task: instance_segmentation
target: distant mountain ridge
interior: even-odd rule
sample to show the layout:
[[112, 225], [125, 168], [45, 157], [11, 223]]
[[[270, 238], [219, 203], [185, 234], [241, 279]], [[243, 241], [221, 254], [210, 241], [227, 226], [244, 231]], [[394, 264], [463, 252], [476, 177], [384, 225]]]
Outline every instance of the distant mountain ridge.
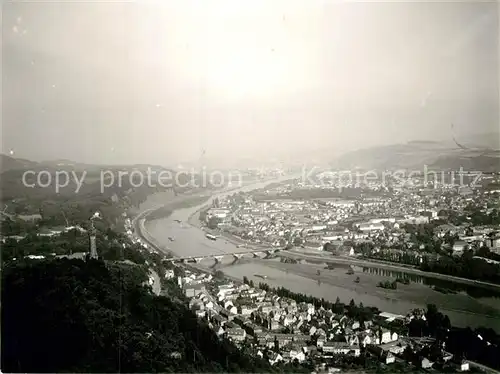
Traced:
[[[150, 192], [174, 188], [179, 193], [189, 187], [190, 180], [184, 175], [177, 176], [175, 171], [155, 165], [146, 165], [146, 164], [110, 166], [78, 163], [67, 160], [61, 160], [37, 162], [1, 155], [1, 201], [30, 197], [32, 199], [51, 199], [56, 197], [63, 200], [69, 198], [76, 199], [75, 194], [81, 199], [98, 196], [104, 198], [121, 197], [133, 190], [149, 191]], [[150, 181], [148, 175], [148, 168], [157, 173], [151, 173]], [[160, 171], [166, 171], [159, 183]], [[183, 187], [176, 186], [176, 182], [180, 183]], [[131, 173], [137, 170], [141, 173], [135, 174]], [[119, 172], [126, 172], [120, 176]], [[26, 174], [27, 170], [33, 172]], [[57, 181], [59, 177], [59, 188]]]
[[[263, 152], [253, 157], [247, 156], [231, 155], [231, 157], [213, 157], [209, 155], [202, 161], [209, 168], [221, 168], [225, 170], [238, 169], [240, 170], [266, 168], [271, 169], [275, 168], [290, 169], [297, 167], [301, 167], [306, 164], [311, 165], [328, 164], [333, 158], [342, 154], [342, 150], [329, 146], [320, 148], [304, 148], [296, 147], [287, 151], [268, 152], [268, 153]], [[178, 163], [177, 168], [181, 165], [184, 170], [192, 170], [197, 171], [200, 167], [200, 160], [195, 161], [185, 162]]]
[[465, 171], [474, 171], [493, 172], [500, 171], [500, 151], [486, 146], [471, 146], [465, 150], [453, 143], [438, 142], [434, 141], [419, 140], [408, 142], [404, 144], [397, 144], [367, 148], [348, 152], [335, 159], [330, 166], [343, 169], [373, 169], [377, 170], [396, 169], [420, 169], [426, 166], [431, 169], [438, 170], [459, 170], [461, 166]]
[[76, 171], [92, 173], [105, 170], [116, 171], [128, 171], [137, 170], [146, 171], [150, 169], [157, 172], [162, 171], [169, 171], [173, 173], [175, 172], [173, 170], [159, 165], [147, 164], [116, 165], [108, 164], [92, 164], [77, 162], [65, 159], [50, 160], [46, 160], [39, 162], [24, 159], [16, 158], [4, 154], [0, 154], [0, 172], [2, 173], [14, 170], [30, 170], [37, 171], [46, 170], [50, 172], [61, 171]]
[[40, 164], [39, 163], [32, 161], [24, 159], [20, 159], [11, 157], [4, 154], [0, 154], [0, 164], [1, 172], [12, 170], [27, 169], [35, 167]]
[[432, 144], [439, 144], [440, 142], [428, 140], [416, 140], [407, 142], [409, 144], [421, 144], [425, 145]]
[[[470, 145], [472, 147], [483, 147], [495, 149], [500, 149], [500, 131], [494, 131], [488, 132], [483, 133], [473, 134], [467, 137], [466, 142], [465, 140], [466, 145]], [[461, 137], [459, 137], [458, 141], [463, 141]]]

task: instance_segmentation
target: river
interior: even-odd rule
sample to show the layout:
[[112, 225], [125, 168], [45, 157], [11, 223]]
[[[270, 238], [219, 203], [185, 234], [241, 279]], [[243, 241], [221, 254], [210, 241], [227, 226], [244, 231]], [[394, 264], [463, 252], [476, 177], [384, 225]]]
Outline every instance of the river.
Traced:
[[[500, 333], [500, 298], [492, 297], [475, 298], [464, 292], [459, 292], [455, 294], [444, 294], [434, 290], [425, 284], [413, 282], [409, 285], [398, 284], [398, 290], [389, 290], [376, 287], [380, 281], [395, 280], [388, 274], [380, 274], [380, 270], [363, 268], [356, 270], [354, 274], [347, 274], [347, 267], [339, 267], [328, 271], [323, 265], [301, 264], [285, 264], [270, 260], [259, 260], [227, 266], [220, 269], [229, 275], [241, 279], [245, 276], [256, 284], [263, 281], [274, 287], [282, 286], [293, 291], [307, 294], [333, 301], [338, 297], [342, 302], [349, 303], [353, 298], [357, 303], [361, 302], [366, 306], [375, 306], [383, 311], [404, 315], [412, 309], [425, 307], [429, 303], [436, 304], [440, 310], [449, 316], [453, 324], [460, 327], [478, 327], [482, 326], [491, 327]], [[359, 283], [353, 281], [359, 276]], [[267, 276], [265, 280], [258, 276]]]
[[[397, 290], [382, 289], [376, 286], [381, 281], [392, 280], [402, 272], [389, 272], [367, 267], [357, 268], [355, 275], [348, 275], [345, 267], [339, 266], [332, 270], [326, 270], [324, 264], [286, 264], [273, 260], [243, 260], [234, 264], [227, 257], [223, 262], [222, 270], [229, 275], [241, 279], [245, 276], [257, 283], [264, 281], [255, 274], [268, 277], [265, 282], [272, 286], [282, 286], [296, 292], [309, 294], [334, 301], [338, 296], [342, 302], [348, 303], [352, 299], [367, 306], [374, 306], [383, 311], [405, 315], [410, 309], [423, 308], [429, 303], [436, 304], [441, 311], [448, 315], [454, 325], [462, 327], [490, 327], [500, 333], [500, 298], [481, 291], [479, 287], [458, 285], [450, 286], [450, 282], [446, 283], [445, 288], [454, 289], [459, 292], [447, 294], [432, 289], [430, 285], [437, 285], [435, 280], [429, 281], [428, 278], [414, 276], [410, 285], [399, 285]], [[208, 203], [194, 207], [175, 210], [169, 217], [147, 221], [145, 226], [150, 235], [166, 249], [178, 256], [197, 256], [207, 254], [238, 252], [242, 249], [221, 237], [216, 241], [207, 240], [204, 232], [188, 223], [189, 218]], [[242, 189], [247, 191], [266, 186], [267, 182], [257, 185], [247, 186]], [[214, 265], [208, 260], [201, 262], [208, 268]], [[354, 279], [359, 276], [360, 283], [355, 283]], [[151, 200], [144, 204], [151, 205]]]
[[[173, 253], [179, 256], [196, 256], [208, 254], [241, 252], [243, 250], [226, 240], [222, 239], [215, 241], [208, 240], [202, 230], [194, 227], [188, 223], [189, 218], [203, 208], [211, 203], [215, 197], [221, 198], [236, 191], [228, 190], [217, 194], [211, 197], [207, 202], [194, 207], [185, 208], [176, 210], [168, 217], [150, 221], [146, 221], [145, 226], [150, 235], [159, 243]], [[258, 183], [253, 183], [239, 188], [236, 190], [244, 192], [266, 187], [271, 182], [265, 181]], [[158, 197], [153, 194], [146, 202], [142, 204], [141, 210], [151, 207], [153, 201], [158, 203]], [[297, 175], [273, 179], [272, 183], [288, 180], [294, 177], [300, 177]]]

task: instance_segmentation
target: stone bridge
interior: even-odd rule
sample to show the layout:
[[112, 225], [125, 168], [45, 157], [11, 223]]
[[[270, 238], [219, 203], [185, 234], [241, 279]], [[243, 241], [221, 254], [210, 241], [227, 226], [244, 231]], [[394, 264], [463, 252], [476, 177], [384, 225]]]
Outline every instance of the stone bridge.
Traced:
[[267, 258], [271, 257], [275, 253], [280, 251], [280, 249], [269, 249], [267, 250], [257, 250], [247, 251], [228, 253], [222, 253], [203, 255], [198, 256], [176, 257], [165, 259], [172, 263], [180, 263], [178, 262], [187, 263], [185, 262], [194, 263], [198, 263], [205, 259], [213, 259], [217, 264], [225, 257], [231, 257], [236, 261], [244, 257], [261, 258]]

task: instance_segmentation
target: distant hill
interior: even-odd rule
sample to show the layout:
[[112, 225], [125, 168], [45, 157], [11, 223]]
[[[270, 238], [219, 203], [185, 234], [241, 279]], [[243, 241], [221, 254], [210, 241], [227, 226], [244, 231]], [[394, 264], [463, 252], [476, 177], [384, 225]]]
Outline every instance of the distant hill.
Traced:
[[373, 169], [380, 170], [401, 168], [402, 169], [421, 168], [425, 165], [432, 169], [447, 170], [451, 169], [458, 170], [461, 166], [464, 170], [473, 171], [479, 170], [485, 172], [500, 171], [500, 152], [488, 151], [484, 148], [461, 149], [456, 144], [447, 144], [443, 142], [427, 141], [413, 141], [405, 144], [398, 144], [368, 148], [349, 152], [344, 154], [333, 161], [331, 166], [335, 168], [352, 169], [358, 168], [363, 169]]
[[130, 172], [136, 170], [146, 172], [149, 170], [156, 173], [163, 171], [168, 172], [175, 173], [173, 170], [159, 165], [147, 164], [139, 164], [123, 165], [119, 164], [115, 165], [111, 164], [91, 164], [76, 162], [69, 160], [62, 159], [58, 160], [43, 161], [39, 163], [36, 163], [37, 167], [42, 167], [59, 170], [76, 171], [85, 171], [88, 173], [94, 173], [108, 170], [113, 172], [124, 171]]
[[[492, 131], [494, 132], [489, 132], [474, 134], [467, 136], [467, 141], [465, 142], [468, 146], [475, 147], [485, 147], [495, 149], [500, 149], [500, 131]], [[461, 136], [457, 140], [460, 142], [462, 142]]]
[[500, 172], [500, 152], [485, 154], [478, 154], [478, 151], [474, 154], [464, 152], [457, 155], [446, 155], [438, 157], [430, 166], [434, 169], [447, 170], [459, 170], [461, 166], [464, 171], [480, 171], [489, 173], [494, 172]]
[[[207, 168], [229, 169], [240, 169], [238, 170], [265, 168], [272, 169], [272, 168], [291, 169], [305, 165], [321, 165], [326, 164], [334, 158], [340, 155], [343, 152], [336, 147], [327, 146], [329, 147], [315, 148], [290, 147], [288, 150], [281, 150], [263, 151], [252, 156], [244, 156], [232, 153], [231, 157], [223, 156], [224, 157], [207, 156], [203, 162], [207, 165]], [[188, 170], [192, 169], [197, 170], [200, 166], [200, 160], [192, 162], [181, 162], [179, 165]]]
[[76, 162], [66, 159], [59, 159], [57, 160], [46, 160], [39, 163], [41, 164], [51, 166], [73, 166], [77, 164]]
[[[44, 224], [53, 226], [86, 222], [94, 212], [100, 211], [111, 226], [115, 227], [121, 219], [122, 213], [132, 208], [136, 208], [152, 194], [173, 190], [175, 194], [182, 193], [192, 190], [190, 177], [181, 174], [177, 176], [175, 172], [156, 165], [132, 165], [114, 166], [92, 165], [72, 162], [67, 160], [36, 162], [18, 159], [7, 156], [2, 156], [3, 163], [0, 175], [1, 181], [0, 205], [7, 209], [6, 213], [13, 215], [25, 214], [41, 214]], [[60, 182], [58, 190], [56, 180], [57, 172], [66, 171], [70, 177], [68, 182], [65, 174], [59, 173]], [[162, 184], [155, 178], [159, 171], [168, 171], [162, 177]], [[151, 184], [148, 180], [148, 168], [157, 172], [151, 175]], [[120, 178], [119, 173], [124, 171], [129, 173]], [[138, 170], [142, 173], [131, 174], [133, 170]], [[25, 174], [26, 170], [34, 173]], [[36, 178], [42, 175], [38, 182]], [[41, 171], [48, 172], [41, 175]], [[50, 185], [48, 180], [50, 175]]]
[[31, 161], [23, 159], [15, 158], [2, 154], [0, 154], [0, 164], [1, 172], [12, 170], [29, 169], [38, 166], [38, 163]]
[[427, 140], [415, 140], [413, 141], [409, 141], [408, 144], [421, 145], [439, 145], [440, 142]]
[[[108, 198], [114, 195], [123, 196], [124, 192], [140, 186], [157, 188], [161, 190], [174, 186], [180, 193], [184, 189], [178, 186], [187, 186], [191, 180], [188, 176], [158, 165], [139, 164], [133, 165], [99, 165], [80, 163], [69, 160], [60, 160], [36, 162], [28, 160], [14, 158], [6, 155], [1, 155], [1, 165], [0, 176], [2, 180], [2, 200], [11, 200], [17, 198], [52, 198], [56, 197], [69, 198], [78, 190], [79, 197], [101, 194]], [[68, 185], [60, 188], [56, 194], [55, 187], [55, 179], [58, 171], [61, 185], [65, 183], [65, 177], [62, 172], [67, 172], [70, 177]], [[51, 184], [45, 188], [37, 185], [37, 175], [43, 171], [42, 183], [46, 183], [48, 179], [47, 173], [50, 174]], [[114, 177], [114, 183], [101, 192], [101, 179], [104, 179], [110, 185]], [[79, 191], [76, 177], [81, 181], [84, 175], [83, 184]], [[24, 175], [28, 185], [36, 184], [33, 188], [26, 186], [22, 179]], [[150, 183], [148, 179], [149, 171], [151, 171]], [[161, 181], [157, 180], [161, 172]], [[25, 175], [27, 171], [34, 172]], [[120, 178], [120, 172], [125, 172]], [[134, 170], [140, 172], [133, 174]]]
[[440, 143], [415, 142], [411, 142], [406, 144], [399, 144], [367, 148], [354, 151], [348, 152], [339, 157], [333, 162], [333, 166], [349, 169], [359, 168], [364, 169], [381, 169], [404, 168], [410, 168], [419, 164], [427, 164], [431, 163], [435, 160], [437, 155], [442, 154], [447, 151], [447, 147]]

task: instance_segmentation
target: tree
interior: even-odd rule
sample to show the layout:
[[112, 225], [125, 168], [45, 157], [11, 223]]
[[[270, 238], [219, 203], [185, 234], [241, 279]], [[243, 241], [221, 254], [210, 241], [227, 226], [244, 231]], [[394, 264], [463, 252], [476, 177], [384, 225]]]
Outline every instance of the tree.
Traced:
[[218, 208], [220, 205], [219, 199], [216, 197], [213, 201], [213, 207], [214, 207]]
[[474, 252], [471, 250], [464, 250], [464, 251], [461, 256], [463, 261], [471, 261], [474, 256]]
[[208, 210], [205, 209], [205, 210], [200, 211], [199, 217], [199, 221], [204, 222], [206, 221], [207, 213], [208, 215]]
[[214, 277], [215, 278], [220, 279], [224, 279], [224, 273], [222, 271], [218, 270], [216, 272], [215, 270]]
[[447, 330], [451, 329], [451, 322], [448, 316], [449, 315], [444, 315], [443, 322], [442, 324], [443, 328], [447, 329]]
[[323, 245], [323, 250], [327, 252], [331, 252], [335, 251], [335, 247], [332, 243], [328, 242]]
[[217, 229], [220, 222], [221, 222], [219, 218], [215, 216], [211, 216], [209, 219], [207, 224], [208, 228], [213, 229]]

